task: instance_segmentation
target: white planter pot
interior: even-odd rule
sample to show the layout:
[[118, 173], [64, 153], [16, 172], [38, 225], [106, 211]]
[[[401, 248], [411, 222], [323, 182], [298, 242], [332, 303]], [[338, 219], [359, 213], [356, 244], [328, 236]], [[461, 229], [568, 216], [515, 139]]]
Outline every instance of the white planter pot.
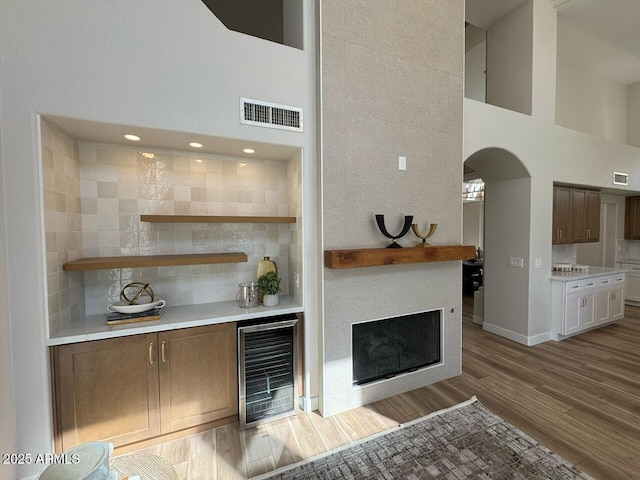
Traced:
[[279, 302], [279, 298], [278, 294], [265, 294], [263, 297], [263, 303], [265, 307], [272, 307], [277, 306]]

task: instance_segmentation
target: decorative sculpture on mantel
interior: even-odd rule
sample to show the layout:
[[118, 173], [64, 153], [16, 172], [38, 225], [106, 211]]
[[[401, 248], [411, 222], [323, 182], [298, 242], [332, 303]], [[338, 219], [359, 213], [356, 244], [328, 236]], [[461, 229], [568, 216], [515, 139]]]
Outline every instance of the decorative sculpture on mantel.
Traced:
[[430, 247], [431, 245], [425, 241], [434, 234], [437, 228], [438, 223], [431, 223], [427, 235], [422, 235], [419, 230], [417, 224], [412, 224], [411, 227], [413, 232], [417, 237], [423, 240], [416, 246], [421, 247]]
[[413, 220], [413, 216], [409, 215], [405, 216], [403, 228], [399, 234], [393, 235], [388, 232], [386, 228], [384, 219], [384, 215], [380, 214], [375, 215], [376, 222], [382, 234], [387, 237], [392, 239], [392, 243], [387, 246], [387, 248], [403, 248], [399, 243], [398, 245], [397, 240], [407, 234], [411, 226]]

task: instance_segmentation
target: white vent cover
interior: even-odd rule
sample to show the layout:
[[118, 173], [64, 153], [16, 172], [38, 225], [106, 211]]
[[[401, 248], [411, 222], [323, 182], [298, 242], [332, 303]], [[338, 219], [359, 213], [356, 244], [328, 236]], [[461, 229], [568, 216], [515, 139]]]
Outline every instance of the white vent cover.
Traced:
[[287, 106], [245, 98], [240, 98], [240, 123], [244, 124], [303, 132], [303, 112], [301, 108]]
[[628, 174], [619, 172], [613, 172], [613, 184], [622, 185], [628, 185]]

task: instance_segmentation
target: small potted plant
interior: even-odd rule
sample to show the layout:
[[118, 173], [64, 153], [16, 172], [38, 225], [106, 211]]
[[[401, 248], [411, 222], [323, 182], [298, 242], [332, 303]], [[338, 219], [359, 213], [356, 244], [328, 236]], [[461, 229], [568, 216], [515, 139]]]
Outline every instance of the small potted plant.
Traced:
[[263, 294], [263, 304], [267, 307], [272, 307], [278, 305], [279, 301], [278, 294], [280, 290], [280, 285], [281, 279], [276, 272], [271, 271], [264, 274], [258, 278], [258, 285]]

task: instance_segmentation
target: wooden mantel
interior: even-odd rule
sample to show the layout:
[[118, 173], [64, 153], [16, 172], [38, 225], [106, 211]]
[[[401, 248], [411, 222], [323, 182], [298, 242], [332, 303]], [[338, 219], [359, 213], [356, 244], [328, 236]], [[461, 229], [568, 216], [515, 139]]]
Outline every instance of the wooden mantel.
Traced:
[[379, 248], [332, 250], [324, 250], [324, 261], [325, 267], [333, 269], [344, 269], [387, 265], [462, 260], [475, 258], [476, 251], [474, 245], [445, 245], [441, 246], [392, 248]]

